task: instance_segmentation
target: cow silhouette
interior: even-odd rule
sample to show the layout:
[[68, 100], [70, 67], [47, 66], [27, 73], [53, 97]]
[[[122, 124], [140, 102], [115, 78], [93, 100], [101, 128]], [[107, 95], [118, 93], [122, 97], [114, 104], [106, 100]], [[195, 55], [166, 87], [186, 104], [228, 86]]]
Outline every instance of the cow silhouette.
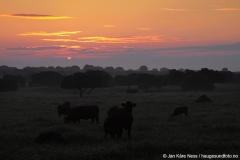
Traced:
[[184, 107], [179, 107], [175, 108], [173, 113], [169, 115], [169, 117], [168, 121], [174, 120], [174, 118], [182, 114], [185, 114], [186, 117], [188, 114], [188, 107], [186, 106], [182, 106]]
[[45, 143], [52, 143], [52, 142], [56, 143], [65, 144], [66, 142], [65, 138], [63, 136], [60, 132], [52, 131], [48, 131], [40, 133], [36, 139], [36, 142], [40, 144]]
[[173, 113], [172, 116], [178, 116], [182, 114], [188, 115], [188, 107], [186, 106], [182, 106], [184, 107], [179, 107], [175, 108]]
[[99, 121], [99, 109], [97, 105], [90, 105], [88, 106], [79, 106], [72, 109], [71, 110], [67, 117], [65, 119], [65, 123], [70, 123], [71, 121], [75, 123], [78, 122], [80, 123], [80, 119], [84, 119], [86, 120], [91, 119], [92, 124], [93, 123], [95, 118], [96, 121], [98, 125]]
[[58, 114], [61, 118], [61, 115], [64, 115], [65, 117], [69, 114], [71, 110], [70, 103], [68, 102], [67, 102], [63, 103], [63, 104], [58, 106]]
[[128, 115], [132, 116], [132, 108], [136, 106], [136, 103], [133, 103], [129, 101], [125, 102], [127, 103], [121, 103], [121, 104], [123, 107], [124, 108], [116, 106], [111, 107], [108, 111], [108, 117], [112, 116], [121, 115]]
[[115, 135], [118, 137], [122, 137], [123, 131], [123, 129], [127, 130], [128, 134], [128, 139], [131, 140], [131, 129], [133, 121], [132, 108], [136, 106], [136, 103], [133, 103], [129, 101], [128, 101], [125, 103], [120, 104], [125, 108], [121, 108], [117, 106], [111, 107], [108, 111], [108, 118], [106, 118], [104, 123], [105, 139], [106, 139], [108, 134], [110, 134], [111, 137], [115, 137]]

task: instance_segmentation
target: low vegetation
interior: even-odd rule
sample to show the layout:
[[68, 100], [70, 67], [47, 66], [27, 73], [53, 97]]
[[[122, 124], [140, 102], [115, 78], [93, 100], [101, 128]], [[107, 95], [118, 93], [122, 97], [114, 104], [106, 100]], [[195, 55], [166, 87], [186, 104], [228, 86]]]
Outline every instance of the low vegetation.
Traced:
[[[72, 90], [68, 90], [52, 88], [23, 88], [15, 92], [0, 92], [0, 154], [1, 160], [20, 160], [33, 159], [56, 160], [75, 159], [98, 160], [102, 159], [111, 160], [119, 160], [130, 159], [137, 160], [162, 159], [163, 154], [238, 154], [240, 149], [240, 144], [239, 140], [240, 134], [240, 85], [221, 85], [216, 84], [213, 92], [183, 92], [180, 86], [164, 86], [160, 91], [152, 89], [146, 93], [141, 90], [135, 94], [126, 94], [126, 87], [96, 88], [91, 94], [87, 94], [81, 98]], [[127, 132], [124, 131], [122, 139], [110, 139], [104, 140], [104, 130], [103, 125], [104, 121], [107, 117], [107, 112], [109, 108], [115, 105], [119, 106], [127, 101], [130, 101], [137, 104], [133, 109], [132, 141], [128, 140]], [[57, 106], [67, 101], [71, 102], [71, 108], [80, 105], [98, 105], [100, 118], [98, 126], [96, 123], [91, 124], [91, 120], [68, 124], [64, 123], [64, 117], [59, 117], [57, 110]], [[188, 116], [181, 115], [169, 120], [169, 116], [173, 114], [174, 108], [188, 105]], [[209, 103], [194, 103], [197, 98], [205, 93], [213, 102]]]

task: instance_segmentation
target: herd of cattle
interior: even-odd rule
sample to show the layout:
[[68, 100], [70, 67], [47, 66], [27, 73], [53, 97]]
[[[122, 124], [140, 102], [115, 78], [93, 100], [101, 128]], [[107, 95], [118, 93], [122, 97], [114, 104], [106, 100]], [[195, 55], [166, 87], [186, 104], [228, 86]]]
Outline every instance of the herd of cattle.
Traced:
[[[108, 134], [110, 134], [110, 136], [115, 137], [115, 135], [120, 138], [121, 136], [122, 138], [123, 130], [124, 129], [128, 131], [128, 135], [129, 141], [131, 138], [131, 131], [133, 119], [132, 111], [132, 107], [136, 107], [136, 103], [133, 103], [129, 101], [125, 103], [120, 104], [124, 107], [121, 108], [117, 106], [111, 107], [108, 111], [108, 116], [105, 120], [104, 124], [105, 138], [106, 139]], [[93, 124], [95, 118], [98, 125], [99, 121], [99, 109], [97, 105], [83, 106], [79, 106], [71, 109], [70, 104], [69, 102], [65, 102], [64, 104], [58, 106], [58, 112], [59, 116], [63, 115], [65, 116], [64, 121], [66, 123], [70, 123], [71, 121], [75, 123], [78, 122], [80, 123], [80, 119], [84, 119], [86, 120], [91, 119]]]
[[[108, 134], [112, 137], [118, 136], [116, 137], [121, 138], [123, 133], [123, 129], [127, 130], [129, 141], [131, 138], [131, 130], [133, 121], [132, 108], [136, 106], [136, 103], [133, 103], [129, 101], [125, 102], [127, 103], [121, 103], [122, 107], [115, 106], [111, 107], [108, 111], [108, 117], [105, 119], [104, 124], [105, 139], [106, 139]], [[99, 108], [97, 105], [81, 106], [71, 108], [69, 102], [66, 102], [61, 105], [58, 106], [58, 112], [59, 116], [64, 115], [64, 122], [66, 123], [75, 122], [73, 123], [79, 122], [80, 124], [80, 119], [84, 119], [86, 120], [91, 119], [92, 123], [94, 122], [94, 118], [98, 125], [99, 121]], [[186, 106], [182, 106], [184, 107], [179, 107], [175, 108], [173, 114], [170, 115], [170, 119], [171, 118], [178, 116], [182, 114], [188, 115], [188, 107]], [[199, 103], [202, 99], [207, 101], [205, 102], [213, 102], [209, 99], [208, 99], [206, 95], [201, 95], [199, 99], [195, 101], [195, 103]]]

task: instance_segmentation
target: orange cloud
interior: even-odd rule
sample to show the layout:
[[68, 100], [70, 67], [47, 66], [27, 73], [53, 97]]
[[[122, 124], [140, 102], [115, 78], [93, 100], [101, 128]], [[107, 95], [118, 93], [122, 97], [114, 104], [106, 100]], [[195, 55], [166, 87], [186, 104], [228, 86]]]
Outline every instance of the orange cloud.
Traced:
[[79, 42], [90, 43], [88, 42], [97, 43], [134, 43], [151, 42], [158, 42], [163, 41], [163, 39], [159, 37], [163, 37], [160, 35], [151, 35], [149, 36], [140, 36], [124, 37], [85, 37], [79, 38]]
[[104, 25], [105, 28], [114, 28], [116, 26], [110, 25]]
[[139, 30], [150, 30], [150, 28], [136, 28]]
[[238, 8], [217, 8], [219, 9], [215, 9], [213, 10], [222, 11], [239, 11], [240, 9]]
[[47, 32], [41, 31], [43, 32], [29, 32], [21, 34], [17, 34], [23, 36], [68, 36], [76, 34], [82, 32], [80, 31], [70, 31], [72, 32], [67, 31], [53, 32]]
[[162, 10], [171, 11], [192, 11], [187, 9], [183, 9], [169, 8], [161, 8]]
[[41, 40], [47, 41], [60, 42], [78, 42], [78, 40], [70, 39], [43, 39]]
[[163, 42], [169, 42], [184, 41], [188, 41], [190, 40], [179, 38], [174, 38], [176, 37], [170, 38], [161, 38], [164, 36], [160, 35], [148, 35], [144, 36], [140, 36], [122, 37], [97, 37], [99, 36], [93, 37], [84, 37], [76, 39], [42, 39], [45, 41], [63, 42], [71, 42], [88, 43], [146, 43]]
[[21, 18], [26, 19], [43, 20], [53, 20], [68, 19], [73, 17], [63, 16], [56, 16], [50, 15], [34, 14], [2, 14], [4, 15], [0, 15], [6, 17]]

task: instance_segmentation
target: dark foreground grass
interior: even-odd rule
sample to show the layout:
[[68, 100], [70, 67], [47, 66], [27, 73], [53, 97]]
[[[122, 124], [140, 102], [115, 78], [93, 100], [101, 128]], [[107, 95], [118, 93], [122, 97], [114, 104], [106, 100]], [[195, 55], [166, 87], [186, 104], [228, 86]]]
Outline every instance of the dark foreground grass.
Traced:
[[[86, 95], [82, 98], [73, 91], [49, 89], [45, 88], [26, 88], [13, 93], [0, 93], [0, 159], [24, 160], [29, 159], [56, 160], [75, 159], [98, 160], [102, 159], [111, 160], [138, 159], [143, 160], [158, 159], [162, 159], [163, 154], [238, 154], [240, 153], [240, 117], [239, 119], [240, 111], [240, 90], [239, 86], [227, 86], [217, 85], [215, 92], [205, 93], [181, 92], [179, 88], [169, 87], [163, 88], [161, 92], [149, 93], [140, 93], [133, 95], [129, 95], [125, 93], [126, 89], [121, 87], [101, 89], [94, 90], [92, 94]], [[132, 140], [128, 141], [126, 130], [124, 131], [122, 139], [112, 139], [109, 137], [104, 141], [103, 121], [107, 116], [107, 110], [114, 105], [118, 105], [129, 100], [138, 104], [133, 110], [134, 119], [132, 131]], [[90, 120], [86, 121], [82, 120], [80, 124], [77, 123], [63, 124], [63, 117], [59, 117], [57, 113], [57, 106], [61, 103], [70, 100], [72, 107], [83, 104], [97, 104], [100, 109], [100, 124], [91, 124]], [[169, 116], [175, 107], [186, 105], [189, 107], [189, 116], [182, 115], [173, 119], [169, 120]], [[201, 94], [206, 94], [214, 103], [195, 104], [194, 102]], [[61, 137], [52, 140], [39, 143], [39, 137], [45, 135], [49, 133]]]

